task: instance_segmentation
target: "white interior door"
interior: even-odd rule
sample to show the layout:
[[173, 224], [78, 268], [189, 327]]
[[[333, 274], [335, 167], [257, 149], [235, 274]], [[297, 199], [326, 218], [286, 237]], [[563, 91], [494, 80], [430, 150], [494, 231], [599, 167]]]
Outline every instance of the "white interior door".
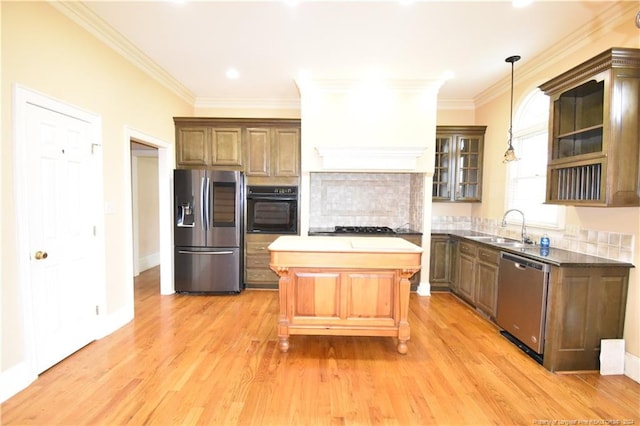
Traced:
[[97, 319], [97, 282], [95, 278], [96, 246], [96, 227], [93, 194], [99, 192], [93, 187], [95, 174], [102, 170], [93, 170], [91, 123], [29, 103], [27, 107], [26, 139], [28, 146], [29, 169], [27, 183], [28, 220], [32, 309], [35, 343], [35, 362], [38, 373], [42, 372], [95, 339]]

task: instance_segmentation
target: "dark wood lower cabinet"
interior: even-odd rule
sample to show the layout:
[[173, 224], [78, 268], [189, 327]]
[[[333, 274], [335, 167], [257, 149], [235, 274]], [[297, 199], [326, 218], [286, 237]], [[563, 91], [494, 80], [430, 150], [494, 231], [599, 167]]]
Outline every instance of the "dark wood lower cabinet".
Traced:
[[432, 290], [446, 290], [450, 287], [452, 272], [452, 247], [451, 238], [447, 235], [432, 235], [430, 245], [430, 258], [429, 281]]
[[[594, 267], [577, 264], [569, 266], [552, 266], [549, 278], [545, 331], [543, 366], [548, 370], [557, 372], [580, 371], [596, 371], [600, 369], [601, 339], [623, 339], [629, 272], [630, 267], [625, 265], [618, 266]], [[493, 322], [496, 315], [500, 251], [487, 245], [462, 238], [450, 237], [451, 256], [450, 283], [451, 291]], [[431, 269], [437, 271], [445, 265], [436, 263], [443, 261], [438, 244], [432, 236]]]
[[491, 249], [481, 244], [468, 241], [459, 241], [456, 265], [456, 284], [452, 287], [452, 291], [491, 319], [495, 319], [497, 303], [497, 290], [499, 251]]
[[245, 267], [244, 280], [246, 288], [278, 289], [278, 276], [269, 267], [270, 253], [267, 247], [281, 235], [276, 234], [245, 234]]
[[476, 284], [474, 301], [476, 306], [492, 319], [495, 319], [497, 311], [498, 276], [499, 272], [499, 259], [500, 253], [499, 251], [483, 247], [478, 248], [478, 255], [476, 263]]
[[457, 294], [463, 298], [468, 302], [473, 304], [475, 290], [475, 286], [476, 278], [475, 280], [476, 269], [475, 256], [471, 256], [463, 252], [459, 252], [457, 272], [458, 283], [457, 288]]
[[629, 267], [605, 267], [599, 268], [585, 267], [567, 268], [551, 267], [547, 309], [544, 357], [543, 366], [551, 371], [566, 371], [599, 370], [601, 339], [621, 339], [623, 335], [629, 272]]

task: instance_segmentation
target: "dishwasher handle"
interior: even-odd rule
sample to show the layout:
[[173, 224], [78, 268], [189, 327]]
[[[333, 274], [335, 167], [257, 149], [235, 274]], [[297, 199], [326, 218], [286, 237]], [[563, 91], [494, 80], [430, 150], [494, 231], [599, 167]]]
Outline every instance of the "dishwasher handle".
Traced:
[[532, 268], [544, 272], [550, 272], [550, 265], [545, 263], [540, 262], [530, 259], [505, 252], [501, 252], [500, 258], [513, 262], [515, 267], [519, 269], [523, 270], [527, 268]]

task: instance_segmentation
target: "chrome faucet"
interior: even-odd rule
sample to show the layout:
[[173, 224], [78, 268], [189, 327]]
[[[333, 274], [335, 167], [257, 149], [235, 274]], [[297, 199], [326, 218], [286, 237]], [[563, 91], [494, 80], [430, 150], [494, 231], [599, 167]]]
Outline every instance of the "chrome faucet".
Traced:
[[506, 227], [507, 226], [506, 217], [510, 212], [517, 212], [521, 214], [522, 218], [522, 229], [521, 234], [522, 242], [523, 244], [528, 243], [530, 243], [530, 240], [527, 235], [526, 230], [525, 217], [524, 213], [520, 210], [516, 209], [508, 209], [504, 214], [502, 220], [502, 227]]

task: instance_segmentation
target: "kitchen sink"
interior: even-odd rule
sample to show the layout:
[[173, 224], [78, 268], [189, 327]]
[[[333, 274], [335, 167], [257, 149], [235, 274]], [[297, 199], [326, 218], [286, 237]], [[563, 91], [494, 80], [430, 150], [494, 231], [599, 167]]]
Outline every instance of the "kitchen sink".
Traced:
[[502, 242], [497, 242], [494, 244], [504, 247], [520, 248], [525, 247], [531, 247], [532, 245], [523, 243], [518, 241], [506, 241]]
[[490, 243], [500, 244], [519, 243], [515, 240], [505, 239], [505, 238], [493, 236], [471, 236], [467, 238], [477, 241], [485, 242]]
[[536, 247], [531, 244], [526, 244], [516, 240], [496, 236], [484, 235], [482, 236], [469, 236], [468, 238], [476, 241], [490, 243], [501, 247], [510, 248], [521, 248]]

